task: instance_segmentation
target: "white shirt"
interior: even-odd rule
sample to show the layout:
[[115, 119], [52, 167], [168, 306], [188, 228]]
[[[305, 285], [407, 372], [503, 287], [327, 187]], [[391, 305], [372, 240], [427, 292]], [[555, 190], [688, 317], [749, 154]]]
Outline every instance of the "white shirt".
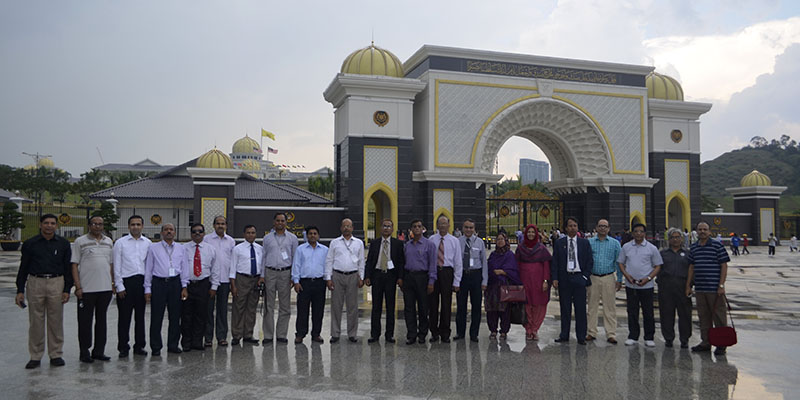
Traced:
[[444, 236], [441, 236], [438, 232], [430, 238], [437, 250], [437, 264], [438, 262], [438, 249], [441, 241], [444, 241], [444, 264], [440, 266], [451, 266], [454, 270], [453, 287], [459, 287], [463, 272], [463, 267], [462, 254], [459, 240], [448, 233]]
[[[579, 254], [577, 238], [577, 234], [575, 237], [571, 237], [567, 236], [567, 272], [581, 272], [578, 254]], [[569, 260], [569, 242], [573, 240], [573, 246], [575, 255], [574, 268], [570, 269]]]
[[123, 283], [123, 278], [127, 278], [136, 275], [145, 275], [145, 261], [148, 250], [152, 242], [146, 236], [141, 236], [137, 239], [130, 235], [126, 235], [116, 241], [113, 247], [113, 264], [115, 285], [117, 292], [126, 291], [125, 287]]
[[200, 277], [196, 276], [194, 272], [194, 257], [198, 244], [193, 241], [184, 244], [185, 251], [184, 252], [188, 260], [189, 281], [202, 280], [206, 278], [210, 278], [212, 290], [217, 290], [219, 283], [219, 262], [216, 256], [216, 252], [214, 248], [211, 244], [203, 242], [199, 244], [201, 264]]
[[225, 233], [223, 237], [219, 237], [215, 231], [213, 234], [207, 235], [204, 238], [203, 242], [208, 243], [214, 248], [216, 253], [218, 274], [220, 283], [229, 283], [229, 272], [233, 250], [236, 245], [235, 240], [230, 236]]
[[343, 235], [331, 241], [326, 258], [324, 280], [330, 280], [332, 275], [333, 270], [344, 272], [358, 271], [359, 278], [363, 280], [365, 268], [364, 247], [363, 241], [353, 236], [349, 240], [345, 240]]
[[[236, 279], [236, 273], [251, 275], [251, 254], [250, 249], [251, 243], [244, 241], [234, 247], [229, 274], [230, 279]], [[256, 275], [261, 277], [263, 270], [263, 250], [262, 246], [254, 242], [252, 244], [254, 248], [256, 261]]]

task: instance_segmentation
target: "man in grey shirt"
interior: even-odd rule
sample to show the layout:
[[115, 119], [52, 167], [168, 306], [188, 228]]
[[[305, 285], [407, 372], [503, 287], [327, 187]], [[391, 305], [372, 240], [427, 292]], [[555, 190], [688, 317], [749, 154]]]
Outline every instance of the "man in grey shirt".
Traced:
[[462, 225], [464, 235], [458, 237], [460, 249], [462, 249], [462, 256], [463, 272], [460, 290], [457, 294], [456, 335], [453, 340], [460, 340], [465, 338], [467, 321], [467, 298], [469, 295], [471, 306], [471, 323], [469, 332], [471, 341], [478, 342], [479, 327], [481, 320], [481, 314], [482, 292], [486, 290], [488, 277], [487, 259], [483, 242], [475, 233], [475, 222], [471, 219], [466, 219]]
[[626, 297], [629, 332], [628, 338], [624, 343], [629, 346], [635, 344], [639, 341], [640, 329], [638, 315], [641, 307], [643, 317], [645, 346], [650, 347], [655, 347], [654, 336], [655, 332], [654, 309], [654, 285], [653, 280], [658, 274], [663, 262], [660, 254], [657, 248], [645, 239], [645, 233], [646, 229], [644, 224], [638, 223], [633, 225], [633, 240], [623, 245], [618, 260], [622, 274], [626, 279]]
[[[293, 233], [286, 230], [287, 217], [285, 213], [279, 212], [274, 215], [273, 222], [274, 230], [265, 236], [262, 243], [263, 247], [265, 264], [264, 273], [266, 288], [264, 313], [262, 321], [262, 328], [264, 336], [263, 345], [271, 344], [274, 337], [280, 343], [288, 343], [287, 335], [290, 316], [291, 289], [293, 285], [291, 277], [291, 269], [293, 261], [293, 256], [298, 246], [298, 239]], [[276, 292], [277, 293], [279, 309], [278, 311], [277, 326], [274, 321], [275, 303]]]
[[689, 267], [688, 250], [681, 246], [684, 242], [682, 232], [676, 228], [670, 228], [667, 233], [668, 247], [660, 252], [663, 262], [663, 266], [657, 278], [658, 287], [659, 309], [662, 335], [665, 341], [665, 347], [671, 347], [675, 336], [674, 326], [676, 310], [678, 315], [679, 329], [679, 337], [682, 348], [688, 348], [688, 341], [692, 333], [691, 321], [692, 305], [691, 298], [686, 296], [685, 290]]

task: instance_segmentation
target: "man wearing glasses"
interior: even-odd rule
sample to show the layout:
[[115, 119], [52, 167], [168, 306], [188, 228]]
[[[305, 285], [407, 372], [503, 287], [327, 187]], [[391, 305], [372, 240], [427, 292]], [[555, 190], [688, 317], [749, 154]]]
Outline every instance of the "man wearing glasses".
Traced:
[[607, 342], [617, 345], [616, 334], [616, 328], [617, 322], [615, 306], [616, 292], [621, 289], [623, 276], [618, 266], [617, 261], [621, 248], [620, 243], [615, 239], [609, 237], [608, 233], [610, 229], [609, 223], [606, 219], [602, 219], [597, 222], [596, 229], [597, 235], [588, 239], [592, 249], [594, 263], [592, 273], [592, 286], [587, 288], [588, 300], [588, 320], [586, 341], [595, 340], [598, 335], [598, 322], [599, 304], [602, 299], [603, 306], [603, 316]]
[[192, 241], [184, 245], [184, 254], [187, 259], [188, 266], [182, 274], [188, 275], [187, 297], [182, 306], [181, 316], [182, 348], [184, 352], [192, 350], [204, 351], [203, 336], [205, 331], [208, 314], [208, 303], [216, 294], [219, 284], [219, 269], [215, 250], [213, 246], [203, 241], [205, 233], [204, 225], [196, 223], [191, 226], [191, 233]]
[[674, 324], [676, 311], [678, 316], [680, 348], [688, 348], [688, 341], [692, 333], [691, 319], [692, 307], [691, 298], [686, 296], [685, 291], [689, 268], [689, 251], [683, 245], [683, 235], [678, 228], [670, 228], [667, 233], [669, 247], [660, 251], [663, 261], [663, 266], [657, 278], [661, 331], [667, 347], [672, 347], [675, 336]]

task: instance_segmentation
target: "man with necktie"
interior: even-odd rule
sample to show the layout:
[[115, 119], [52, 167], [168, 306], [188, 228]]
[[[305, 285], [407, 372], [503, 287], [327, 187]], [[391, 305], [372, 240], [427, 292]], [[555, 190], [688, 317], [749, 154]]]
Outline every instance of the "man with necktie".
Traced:
[[478, 342], [479, 329], [481, 318], [482, 292], [486, 290], [488, 279], [488, 268], [483, 241], [475, 233], [475, 224], [473, 219], [466, 219], [462, 225], [463, 236], [459, 237], [459, 247], [462, 251], [462, 259], [463, 275], [457, 297], [456, 331], [457, 335], [453, 340], [460, 340], [465, 338], [466, 331], [467, 301], [468, 295], [471, 305], [471, 321], [469, 334], [471, 342]]
[[404, 314], [407, 330], [406, 345], [412, 345], [416, 340], [420, 344], [425, 344], [425, 340], [428, 330], [428, 296], [434, 291], [434, 284], [437, 279], [437, 250], [433, 242], [423, 236], [423, 227], [421, 219], [413, 219], [411, 223], [411, 232], [413, 239], [406, 243], [404, 249], [405, 263], [404, 281], [402, 286], [404, 299]]
[[462, 249], [458, 239], [449, 234], [450, 222], [448, 217], [442, 215], [437, 218], [437, 233], [431, 239], [437, 248], [437, 279], [434, 285], [434, 290], [428, 297], [429, 301], [430, 329], [432, 336], [429, 342], [434, 343], [440, 339], [444, 343], [450, 343], [452, 303], [452, 291], [458, 292], [462, 275]]
[[593, 255], [591, 246], [587, 239], [578, 237], [578, 224], [577, 219], [568, 216], [565, 227], [566, 236], [559, 239], [555, 243], [551, 268], [551, 277], [553, 285], [559, 292], [559, 296], [561, 316], [561, 331], [559, 336], [555, 341], [561, 343], [569, 343], [569, 336], [573, 305], [575, 312], [577, 342], [581, 345], [586, 345], [587, 327], [586, 300], [586, 288], [591, 285], [590, 277], [593, 267]]
[[405, 259], [402, 242], [391, 236], [394, 230], [392, 220], [387, 218], [382, 221], [381, 232], [381, 238], [371, 242], [365, 268], [365, 284], [372, 287], [371, 335], [367, 343], [373, 343], [379, 340], [381, 332], [381, 317], [384, 300], [386, 308], [386, 321], [385, 342], [390, 343], [395, 343], [394, 335], [395, 317], [395, 305], [396, 289], [398, 285], [402, 288], [403, 282]]
[[167, 310], [169, 323], [167, 346], [168, 352], [178, 354], [182, 352], [179, 346], [180, 334], [181, 302], [187, 298], [188, 275], [184, 272], [188, 268], [183, 246], [174, 242], [175, 234], [175, 228], [173, 224], [167, 223], [162, 226], [161, 233], [162, 240], [160, 242], [152, 243], [148, 250], [145, 266], [145, 279], [144, 284], [145, 300], [151, 304], [150, 344], [153, 356], [160, 356], [160, 351], [163, 346], [161, 331], [165, 310]]
[[229, 272], [233, 250], [236, 245], [235, 240], [226, 233], [227, 223], [225, 216], [215, 216], [214, 221], [214, 233], [204, 237], [203, 241], [212, 246], [215, 250], [216, 261], [215, 266], [219, 282], [215, 296], [209, 302], [207, 321], [205, 335], [205, 347], [211, 347], [215, 334], [219, 346], [227, 346], [228, 326], [228, 309], [230, 289], [230, 283]]
[[216, 253], [215, 249], [209, 244], [204, 242], [204, 224], [196, 223], [190, 226], [192, 241], [184, 245], [187, 262], [192, 266], [187, 269], [188, 281], [187, 292], [188, 296], [182, 307], [182, 345], [183, 351], [197, 350], [201, 351], [205, 349], [203, 345], [203, 336], [205, 331], [208, 313], [208, 301], [215, 296], [219, 283]]
[[255, 242], [256, 230], [255, 225], [247, 225], [244, 229], [245, 241], [239, 244], [234, 248], [229, 275], [232, 295], [234, 299], [231, 325], [232, 337], [232, 345], [238, 345], [243, 338], [245, 343], [258, 344], [258, 339], [253, 338], [253, 331], [255, 324], [259, 293], [258, 286], [265, 281], [262, 276], [263, 266], [263, 247]]
[[342, 307], [346, 304], [347, 308], [347, 328], [348, 340], [353, 343], [357, 342], [358, 314], [358, 295], [363, 284], [364, 272], [364, 245], [362, 240], [352, 236], [353, 225], [351, 219], [345, 218], [341, 224], [341, 236], [331, 241], [325, 264], [325, 277], [328, 289], [332, 291], [331, 302], [331, 343], [338, 342], [341, 330]]
[[310, 225], [305, 228], [307, 242], [298, 247], [293, 258], [292, 279], [297, 297], [297, 311], [295, 344], [301, 344], [309, 329], [309, 308], [311, 308], [312, 320], [311, 336], [314, 343], [325, 343], [321, 337], [322, 321], [324, 312], [326, 285], [324, 278], [326, 257], [329, 249], [318, 242], [320, 232], [316, 226]]
[[146, 343], [145, 328], [145, 316], [146, 304], [144, 294], [144, 284], [145, 262], [149, 247], [153, 242], [142, 234], [144, 219], [138, 215], [133, 215], [128, 220], [129, 234], [120, 238], [114, 243], [113, 254], [114, 279], [116, 288], [117, 303], [119, 316], [118, 325], [118, 349], [120, 358], [128, 357], [130, 334], [131, 317], [134, 317], [135, 327], [133, 351], [134, 355], [146, 356], [147, 352], [144, 349]]

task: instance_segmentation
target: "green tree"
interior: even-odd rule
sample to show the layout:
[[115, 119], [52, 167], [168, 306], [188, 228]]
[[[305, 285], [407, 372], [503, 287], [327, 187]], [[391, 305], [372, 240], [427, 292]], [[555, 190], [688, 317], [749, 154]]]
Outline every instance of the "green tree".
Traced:
[[38, 203], [44, 202], [44, 195], [48, 192], [53, 199], [63, 200], [65, 195], [69, 190], [69, 179], [71, 176], [68, 172], [55, 168], [38, 167], [34, 169], [22, 169], [22, 175], [23, 179], [20, 185], [20, 189], [29, 197], [33, 199]]
[[115, 212], [112, 204], [104, 201], [99, 209], [93, 212], [91, 216], [99, 216], [103, 218], [104, 222], [104, 228], [105, 232], [109, 234], [115, 230], [114, 224], [118, 222], [120, 216]]
[[12, 232], [18, 228], [23, 229], [26, 227], [23, 223], [23, 214], [18, 211], [17, 204], [9, 201], [3, 204], [2, 210], [0, 213], [0, 238], [10, 241]]

